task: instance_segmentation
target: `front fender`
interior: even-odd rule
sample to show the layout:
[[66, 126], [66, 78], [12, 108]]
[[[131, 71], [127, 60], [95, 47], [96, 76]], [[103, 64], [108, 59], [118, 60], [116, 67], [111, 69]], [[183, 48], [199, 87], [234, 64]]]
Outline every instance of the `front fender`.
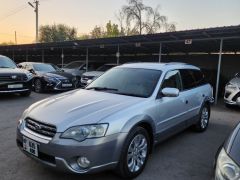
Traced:
[[126, 133], [130, 132], [131, 129], [138, 124], [143, 123], [147, 123], [152, 127], [153, 133], [154, 135], [156, 131], [156, 127], [154, 121], [150, 116], [146, 115], [138, 115], [136, 116], [135, 116], [129, 120], [127, 122], [122, 128], [121, 131], [122, 133]]

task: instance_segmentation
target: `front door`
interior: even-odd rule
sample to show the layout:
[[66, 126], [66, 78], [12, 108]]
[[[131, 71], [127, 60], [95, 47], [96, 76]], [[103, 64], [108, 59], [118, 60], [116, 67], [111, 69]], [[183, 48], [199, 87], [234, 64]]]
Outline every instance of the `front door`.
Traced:
[[157, 133], [161, 135], [162, 134], [167, 136], [173, 134], [178, 131], [182, 130], [186, 125], [186, 121], [185, 112], [187, 111], [188, 107], [186, 103], [185, 98], [182, 94], [182, 85], [181, 78], [180, 74], [178, 70], [172, 70], [174, 71], [170, 71], [166, 74], [160, 89], [159, 93], [161, 93], [161, 90], [165, 88], [174, 88], [179, 89], [180, 92], [178, 97], [165, 97], [160, 94], [159, 98], [156, 100], [156, 104], [157, 118], [158, 119], [157, 126]]

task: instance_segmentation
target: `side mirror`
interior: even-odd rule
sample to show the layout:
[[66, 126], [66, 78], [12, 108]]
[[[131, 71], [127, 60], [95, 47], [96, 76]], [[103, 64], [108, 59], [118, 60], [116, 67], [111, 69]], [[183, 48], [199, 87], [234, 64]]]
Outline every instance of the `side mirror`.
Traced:
[[24, 67], [20, 64], [18, 64], [17, 67], [22, 69]]
[[236, 73], [235, 76], [236, 77], [240, 77], [240, 73]]
[[165, 97], [178, 97], [179, 95], [179, 89], [173, 88], [164, 88], [162, 91], [162, 95]]

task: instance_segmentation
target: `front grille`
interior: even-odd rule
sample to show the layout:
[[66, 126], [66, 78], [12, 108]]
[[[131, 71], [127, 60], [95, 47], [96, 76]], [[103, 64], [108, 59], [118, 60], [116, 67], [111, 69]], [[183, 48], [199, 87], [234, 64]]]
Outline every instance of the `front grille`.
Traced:
[[70, 83], [72, 82], [68, 79], [61, 79], [59, 80], [63, 83]]
[[236, 102], [238, 98], [239, 96], [240, 98], [240, 92], [239, 92], [233, 97], [232, 101]]
[[51, 125], [40, 122], [34, 120], [29, 118], [28, 117], [25, 121], [25, 125], [28, 129], [32, 130], [32, 131], [45, 136], [50, 137], [54, 137], [56, 133], [56, 127], [53, 125]]
[[26, 81], [28, 79], [26, 75], [16, 75], [12, 74], [14, 75], [0, 75], [0, 81], [4, 82], [8, 81], [6, 82], [19, 81]]

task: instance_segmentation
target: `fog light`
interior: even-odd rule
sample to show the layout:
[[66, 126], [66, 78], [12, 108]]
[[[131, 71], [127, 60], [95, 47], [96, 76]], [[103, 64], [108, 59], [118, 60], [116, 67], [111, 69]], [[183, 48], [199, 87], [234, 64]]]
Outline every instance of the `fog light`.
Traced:
[[85, 157], [79, 157], [77, 160], [78, 165], [83, 168], [88, 168], [90, 164], [90, 161]]

